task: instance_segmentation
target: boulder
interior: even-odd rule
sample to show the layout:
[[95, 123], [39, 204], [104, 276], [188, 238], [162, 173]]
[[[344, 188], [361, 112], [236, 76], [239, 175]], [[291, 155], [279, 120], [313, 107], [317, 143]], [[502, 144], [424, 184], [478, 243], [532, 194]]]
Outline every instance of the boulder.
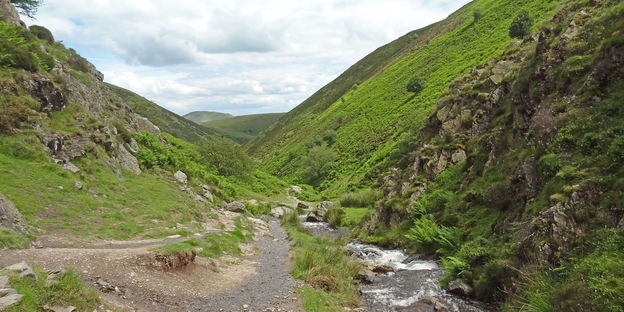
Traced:
[[10, 295], [17, 294], [17, 291], [15, 289], [11, 288], [0, 288], [0, 298], [5, 296]]
[[80, 170], [77, 166], [70, 162], [65, 162], [67, 163], [63, 163], [61, 166], [63, 169], [71, 172], [75, 174], [80, 172]]
[[301, 201], [300, 200], [297, 204], [297, 209], [299, 209], [306, 210], [310, 208], [309, 204], [305, 202]]
[[297, 194], [301, 194], [302, 192], [302, 188], [298, 186], [294, 185], [292, 185], [291, 188], [292, 191]]
[[452, 294], [459, 296], [463, 296], [466, 297], [472, 295], [473, 291], [472, 287], [463, 281], [458, 279], [450, 282], [447, 287], [447, 291]]
[[21, 278], [28, 278], [33, 280], [37, 280], [37, 276], [31, 267], [25, 262], [22, 262], [6, 267], [1, 271], [10, 271], [17, 272]]
[[180, 171], [178, 171], [174, 174], [174, 178], [179, 182], [183, 184], [186, 184], [188, 180], [187, 176], [184, 172]]
[[386, 265], [377, 265], [371, 270], [374, 272], [380, 274], [386, 274], [395, 271], [393, 267]]
[[327, 212], [330, 209], [332, 209], [336, 207], [334, 202], [328, 201], [324, 201], [320, 203], [319, 203], [316, 208], [316, 212], [318, 216], [324, 219], [326, 218]]
[[135, 156], [130, 152], [121, 144], [118, 149], [119, 152], [117, 157], [121, 168], [125, 169], [137, 175], [141, 174], [141, 169]]
[[306, 216], [305, 222], [321, 222], [324, 221], [312, 212]]
[[361, 269], [357, 274], [357, 279], [363, 283], [367, 284], [371, 284], [374, 280], [376, 278], [376, 274], [372, 271], [367, 269]]
[[275, 216], [273, 217], [279, 218], [286, 214], [287, 213], [293, 211], [289, 208], [281, 206], [280, 206], [275, 208], [274, 208], [270, 211], [270, 215]]
[[6, 228], [13, 231], [18, 233], [23, 234], [24, 230], [24, 221], [22, 216], [13, 203], [7, 198], [0, 194], [0, 228]]
[[83, 183], [79, 181], [75, 181], [75, 185], [74, 185], [77, 190], [82, 190], [84, 186], [84, 184]]
[[203, 196], [196, 194], [194, 196], [194, 200], [198, 202], [205, 203], [206, 203], [206, 198], [203, 197]]
[[23, 295], [19, 294], [12, 294], [2, 297], [0, 297], [0, 311], [4, 311], [6, 310], [10, 307], [15, 305], [21, 302]]
[[76, 307], [70, 306], [66, 307], [58, 306], [51, 306], [45, 305], [44, 308], [45, 311], [56, 312], [72, 312], [76, 310]]
[[259, 200], [252, 199], [250, 200], [248, 200], [247, 203], [251, 205], [257, 206], [261, 204], [257, 201]]
[[244, 213], [246, 211], [245, 206], [243, 203], [236, 201], [235, 201], [225, 205], [224, 209], [228, 211], [240, 213]]

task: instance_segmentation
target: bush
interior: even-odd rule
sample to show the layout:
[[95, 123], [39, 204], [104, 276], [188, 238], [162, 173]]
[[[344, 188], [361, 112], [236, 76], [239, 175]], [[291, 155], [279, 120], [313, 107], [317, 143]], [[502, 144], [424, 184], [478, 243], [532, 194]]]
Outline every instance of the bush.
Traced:
[[33, 25], [29, 27], [30, 32], [34, 35], [41, 40], [45, 41], [49, 44], [54, 44], [55, 40], [51, 32], [46, 28], [42, 26], [34, 25]]
[[533, 21], [528, 12], [525, 10], [519, 13], [513, 21], [510, 26], [509, 33], [510, 38], [516, 38], [521, 39], [525, 37], [530, 34], [531, 28], [533, 24]]
[[215, 168], [220, 175], [227, 176], [233, 176], [247, 181], [250, 178], [253, 167], [251, 159], [250, 159], [239, 145], [230, 140], [224, 139], [213, 139], [204, 143], [200, 147], [200, 152], [203, 158], [204, 162]]
[[475, 23], [479, 21], [482, 17], [482, 10], [477, 8], [473, 10], [473, 15], [474, 21]]
[[420, 77], [416, 76], [417, 77], [412, 78], [408, 84], [406, 88], [410, 92], [418, 93], [425, 89], [426, 85], [426, 84], [425, 80]]
[[330, 208], [327, 212], [328, 219], [328, 223], [334, 228], [340, 227], [342, 225], [342, 221], [345, 215], [345, 213], [343, 209], [339, 208]]
[[305, 168], [304, 176], [308, 179], [309, 182], [314, 182], [326, 177], [330, 170], [332, 165], [337, 158], [336, 153], [329, 148], [322, 146], [314, 146], [308, 153], [304, 160], [304, 164]]
[[330, 130], [325, 131], [322, 137], [323, 140], [330, 146], [334, 144], [336, 140], [337, 134], [335, 130], [330, 129]]

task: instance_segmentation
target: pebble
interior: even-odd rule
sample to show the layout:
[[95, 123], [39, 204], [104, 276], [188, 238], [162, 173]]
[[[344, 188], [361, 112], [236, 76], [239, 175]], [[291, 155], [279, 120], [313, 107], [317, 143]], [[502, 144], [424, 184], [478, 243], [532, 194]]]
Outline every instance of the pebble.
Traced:
[[250, 306], [246, 304], [241, 307], [244, 309], [248, 309], [249, 307]]

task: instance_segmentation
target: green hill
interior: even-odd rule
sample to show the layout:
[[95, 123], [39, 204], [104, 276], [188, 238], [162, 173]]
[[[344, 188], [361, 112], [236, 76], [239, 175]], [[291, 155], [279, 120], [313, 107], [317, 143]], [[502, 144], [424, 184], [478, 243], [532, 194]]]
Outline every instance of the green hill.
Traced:
[[147, 118], [163, 131], [185, 140], [189, 142], [198, 143], [203, 140], [213, 137], [219, 137], [223, 136], [212, 130], [197, 124], [174, 113], [148, 100], [133, 92], [111, 84], [107, 84], [109, 88], [117, 94], [127, 105], [131, 107], [133, 111]]
[[[420, 129], [435, 110], [437, 101], [453, 80], [465, 74], [473, 68], [501, 55], [505, 47], [512, 42], [508, 35], [509, 26], [517, 12], [522, 9], [527, 9], [536, 21], [533, 31], [544, 21], [550, 18], [560, 1], [517, 1], [478, 0], [467, 5], [440, 22], [408, 34], [378, 49], [354, 65], [336, 79], [313, 95], [247, 144], [246, 148], [254, 156], [262, 159], [262, 167], [272, 173], [293, 181], [314, 184], [334, 193], [372, 184], [380, 174], [395, 164], [401, 154], [401, 146], [419, 134]], [[321, 177], [310, 173], [310, 158], [318, 158], [319, 148], [311, 156], [312, 147], [316, 145], [329, 145], [321, 139], [328, 131], [336, 133], [335, 140], [325, 155], [328, 160], [337, 159], [324, 167], [324, 173]], [[426, 88], [418, 94], [407, 91], [406, 86], [411, 79], [418, 76], [425, 80]], [[478, 23], [474, 23], [472, 11], [476, 8], [482, 9], [483, 17]]]
[[243, 144], [247, 142], [274, 123], [285, 114], [283, 113], [269, 113], [267, 114], [258, 114], [239, 116], [217, 120], [203, 122], [200, 124], [206, 127], [215, 129], [219, 132], [224, 134], [228, 137], [241, 144]]
[[194, 122], [199, 124], [202, 123], [217, 120], [229, 118], [233, 117], [233, 115], [226, 113], [215, 112], [209, 111], [196, 111], [184, 115], [183, 117]]

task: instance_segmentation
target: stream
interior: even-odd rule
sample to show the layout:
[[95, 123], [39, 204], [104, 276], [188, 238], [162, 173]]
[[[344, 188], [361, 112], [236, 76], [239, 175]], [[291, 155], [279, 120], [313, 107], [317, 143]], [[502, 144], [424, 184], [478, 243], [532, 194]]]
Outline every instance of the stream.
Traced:
[[[440, 287], [439, 282], [445, 273], [440, 262], [435, 260], [421, 259], [417, 256], [409, 256], [400, 250], [386, 250], [370, 244], [350, 243], [347, 246], [354, 256], [373, 266], [391, 266], [395, 271], [377, 275], [370, 284], [362, 284], [361, 290], [362, 292], [363, 308], [369, 311], [421, 311], [411, 306], [426, 297], [436, 297], [449, 311], [458, 312], [486, 312], [490, 310], [484, 303], [469, 300], [450, 294]], [[325, 235], [335, 237], [339, 236], [343, 231], [334, 229], [324, 222], [302, 222], [303, 227], [307, 228], [315, 235]], [[300, 217], [304, 221], [306, 216]]]

